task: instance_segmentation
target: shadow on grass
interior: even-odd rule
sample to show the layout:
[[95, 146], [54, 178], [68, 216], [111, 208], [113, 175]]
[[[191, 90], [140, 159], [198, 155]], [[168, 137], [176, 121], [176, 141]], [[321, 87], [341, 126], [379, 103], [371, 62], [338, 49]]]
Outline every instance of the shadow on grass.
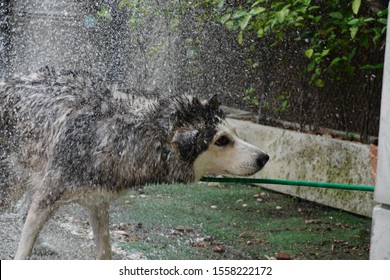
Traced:
[[119, 240], [121, 248], [129, 251], [135, 250], [141, 253], [148, 259], [267, 259], [271, 258], [288, 259], [368, 259], [371, 223], [371, 219], [358, 216], [335, 209], [326, 207], [296, 198], [264, 190], [259, 187], [237, 185], [211, 186], [203, 183], [202, 185], [170, 185], [148, 186], [141, 193], [134, 191], [118, 200], [115, 208], [118, 216], [112, 230]]

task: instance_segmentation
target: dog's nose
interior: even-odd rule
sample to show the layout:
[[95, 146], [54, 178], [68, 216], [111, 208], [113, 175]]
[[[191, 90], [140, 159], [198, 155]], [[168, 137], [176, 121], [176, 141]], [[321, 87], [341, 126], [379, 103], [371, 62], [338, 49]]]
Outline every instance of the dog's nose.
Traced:
[[267, 154], [263, 153], [259, 155], [257, 159], [257, 163], [261, 170], [262, 167], [263, 168], [268, 161], [269, 160], [269, 156]]

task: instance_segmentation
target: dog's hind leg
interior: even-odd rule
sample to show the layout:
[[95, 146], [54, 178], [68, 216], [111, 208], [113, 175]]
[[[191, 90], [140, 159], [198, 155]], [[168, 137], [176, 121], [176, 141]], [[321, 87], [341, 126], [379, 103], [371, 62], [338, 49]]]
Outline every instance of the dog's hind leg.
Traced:
[[[42, 237], [38, 235], [37, 240], [36, 240], [33, 248], [33, 252], [34, 254], [43, 255], [52, 255], [57, 253], [53, 246], [46, 242]], [[30, 191], [27, 191], [24, 195], [22, 199], [19, 203], [19, 207], [20, 221], [21, 222], [20, 227], [22, 230], [26, 220], [31, 203], [32, 195]]]
[[52, 215], [55, 209], [55, 207], [51, 205], [47, 207], [39, 207], [39, 203], [37, 201], [33, 200], [31, 204], [23, 227], [21, 236], [17, 251], [14, 259], [28, 259], [31, 255], [34, 244], [37, 239], [39, 233], [45, 223]]
[[97, 248], [98, 259], [112, 259], [112, 254], [110, 238], [109, 229], [109, 205], [108, 201], [102, 201], [87, 205], [89, 212], [90, 218], [90, 222], [92, 227], [94, 238], [95, 243]]

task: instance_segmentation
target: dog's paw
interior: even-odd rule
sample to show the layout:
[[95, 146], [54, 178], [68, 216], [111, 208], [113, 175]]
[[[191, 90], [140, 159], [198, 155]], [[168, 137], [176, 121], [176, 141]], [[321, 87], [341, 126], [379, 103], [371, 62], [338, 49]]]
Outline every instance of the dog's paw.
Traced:
[[48, 243], [44, 240], [40, 238], [39, 237], [33, 249], [33, 252], [37, 255], [45, 256], [52, 255], [56, 255], [57, 253], [53, 246]]

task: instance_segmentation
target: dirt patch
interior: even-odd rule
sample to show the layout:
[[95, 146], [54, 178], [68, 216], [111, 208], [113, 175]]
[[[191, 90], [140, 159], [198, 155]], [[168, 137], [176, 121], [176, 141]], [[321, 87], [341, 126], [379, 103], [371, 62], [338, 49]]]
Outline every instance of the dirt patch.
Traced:
[[[225, 186], [216, 184], [210, 185], [203, 184], [194, 186], [178, 185], [148, 186], [143, 192], [133, 191], [113, 203], [111, 209], [111, 233], [115, 259], [305, 259], [369, 259], [369, 250], [371, 220], [335, 209], [329, 208], [288, 196], [264, 190], [259, 187], [236, 185]], [[95, 254], [91, 231], [86, 214], [82, 207], [70, 205], [61, 208], [45, 227], [40, 235], [56, 250], [54, 254], [34, 254], [33, 259], [95, 259]], [[20, 232], [17, 214], [1, 213], [0, 218], [0, 259], [11, 259], [15, 252]]]

